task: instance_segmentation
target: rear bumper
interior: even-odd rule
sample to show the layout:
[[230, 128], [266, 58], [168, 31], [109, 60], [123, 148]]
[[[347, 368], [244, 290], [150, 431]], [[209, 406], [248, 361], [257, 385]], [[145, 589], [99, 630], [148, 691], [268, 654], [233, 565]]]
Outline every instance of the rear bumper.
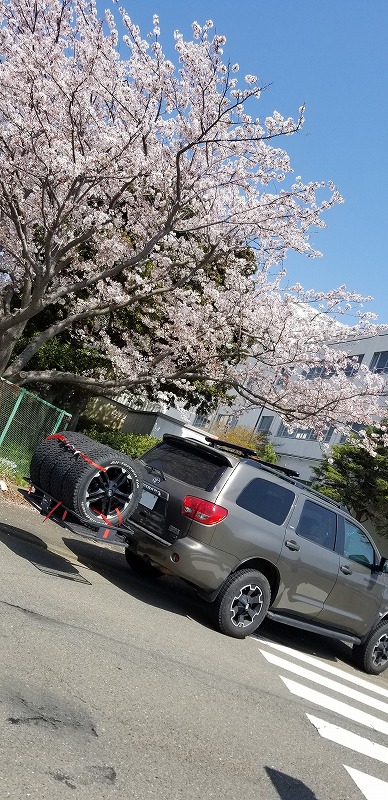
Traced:
[[133, 526], [134, 530], [133, 542], [129, 544], [134, 550], [136, 542], [136, 551], [139, 556], [145, 557], [154, 565], [158, 567], [163, 571], [181, 578], [206, 592], [212, 592], [217, 591], [225, 580], [237, 565], [237, 559], [229, 554], [213, 548], [208, 545], [193, 539], [189, 536], [179, 539], [171, 545], [164, 544]]

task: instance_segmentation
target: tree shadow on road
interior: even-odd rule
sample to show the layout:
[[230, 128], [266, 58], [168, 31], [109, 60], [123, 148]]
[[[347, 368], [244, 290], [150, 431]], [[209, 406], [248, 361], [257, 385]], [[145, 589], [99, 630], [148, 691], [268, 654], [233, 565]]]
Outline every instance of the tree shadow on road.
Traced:
[[271, 781], [279, 796], [280, 800], [317, 800], [316, 794], [304, 783], [300, 780], [293, 777], [287, 774], [270, 767], [264, 767]]

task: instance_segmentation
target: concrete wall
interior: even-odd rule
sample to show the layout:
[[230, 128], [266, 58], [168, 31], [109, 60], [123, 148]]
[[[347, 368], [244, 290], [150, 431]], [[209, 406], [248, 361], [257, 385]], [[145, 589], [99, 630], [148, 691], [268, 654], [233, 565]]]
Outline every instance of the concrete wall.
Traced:
[[172, 434], [204, 441], [205, 432], [189, 424], [179, 417], [179, 412], [175, 409], [166, 414], [155, 411], [136, 411], [112, 399], [102, 398], [94, 398], [88, 403], [86, 414], [90, 418], [110, 428], [124, 432], [145, 435], [150, 435], [159, 439], [166, 433]]

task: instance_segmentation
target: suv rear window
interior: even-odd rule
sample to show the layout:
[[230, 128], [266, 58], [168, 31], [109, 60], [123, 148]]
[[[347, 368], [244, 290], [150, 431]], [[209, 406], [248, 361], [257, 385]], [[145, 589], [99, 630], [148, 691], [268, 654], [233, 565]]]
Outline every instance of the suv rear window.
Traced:
[[186, 446], [178, 447], [164, 442], [142, 456], [142, 461], [176, 479], [201, 489], [209, 491], [214, 487], [226, 469], [226, 464], [221, 462], [210, 453], [205, 453]]
[[275, 524], [280, 525], [284, 522], [295, 497], [295, 493], [287, 488], [270, 481], [260, 478], [255, 478], [248, 484], [240, 494], [236, 501], [237, 505]]

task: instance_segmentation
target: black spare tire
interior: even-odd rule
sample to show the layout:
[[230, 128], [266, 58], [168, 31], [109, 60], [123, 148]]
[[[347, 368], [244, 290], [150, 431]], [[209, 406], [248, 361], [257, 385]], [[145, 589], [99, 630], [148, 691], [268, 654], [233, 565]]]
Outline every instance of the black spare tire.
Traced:
[[40, 487], [40, 471], [43, 463], [46, 457], [51, 451], [51, 449], [48, 441], [46, 439], [36, 447], [31, 460], [29, 474], [30, 472], [30, 480], [33, 485]]
[[137, 469], [130, 458], [81, 434], [64, 431], [52, 437], [48, 437], [36, 450], [31, 463], [33, 475], [40, 480], [32, 480], [54, 498], [61, 501], [65, 507], [74, 512], [85, 522], [102, 523], [120, 526], [133, 512], [137, 506], [141, 495], [142, 485]]
[[113, 525], [121, 525], [133, 512], [137, 506], [141, 495], [141, 481], [136, 468], [131, 459], [119, 453], [112, 453], [100, 458], [98, 465], [93, 466], [85, 462], [85, 467], [79, 475], [73, 481], [69, 473], [66, 490], [68, 495], [71, 491], [71, 502], [68, 506], [84, 519], [95, 523], [108, 522]]
[[62, 438], [56, 440], [59, 442], [60, 454], [51, 473], [49, 484], [44, 488], [53, 497], [61, 500], [66, 507], [72, 507], [73, 489], [73, 484], [84, 471], [87, 463], [84, 456], [97, 464], [102, 457], [107, 457], [115, 453], [104, 445], [81, 434], [71, 431], [58, 434]]

